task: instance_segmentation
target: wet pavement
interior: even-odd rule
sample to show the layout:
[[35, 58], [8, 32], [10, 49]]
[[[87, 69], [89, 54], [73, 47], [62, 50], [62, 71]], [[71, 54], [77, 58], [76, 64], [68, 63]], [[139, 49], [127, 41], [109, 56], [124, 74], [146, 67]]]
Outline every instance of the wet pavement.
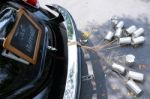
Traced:
[[[138, 27], [142, 27], [146, 30], [145, 31], [146, 42], [142, 45], [135, 47], [129, 45], [125, 46], [117, 47], [112, 49], [106, 50], [107, 49], [100, 50], [96, 52], [90, 51], [83, 49], [85, 57], [85, 64], [82, 68], [82, 76], [90, 75], [94, 75], [94, 78], [86, 80], [82, 79], [82, 81], [81, 94], [80, 99], [149, 99], [150, 95], [150, 85], [149, 87], [150, 81], [150, 53], [149, 55], [150, 47], [150, 15], [149, 11], [150, 7], [150, 0], [119, 0], [121, 1], [115, 0], [87, 0], [83, 1], [79, 0], [52, 0], [48, 2], [51, 3], [55, 3], [67, 8], [74, 18], [80, 33], [84, 32], [85, 31], [91, 32], [91, 35], [87, 44], [88, 46], [103, 45], [104, 45], [104, 36], [106, 35], [106, 31], [111, 30], [113, 31], [112, 27], [111, 29], [110, 18], [113, 16], [117, 16], [125, 22], [125, 26], [128, 27], [132, 25], [136, 25]], [[136, 63], [130, 68], [127, 67], [125, 68], [140, 72], [145, 74], [144, 82], [142, 83], [137, 82], [141, 89], [143, 89], [143, 93], [140, 96], [136, 97], [131, 94], [128, 90], [125, 85], [125, 83], [127, 79], [123, 77], [112, 71], [111, 71], [110, 67], [112, 63], [113, 62], [117, 62], [123, 65], [125, 65], [124, 59], [125, 58], [121, 57], [127, 54], [134, 54], [136, 58]], [[111, 45], [107, 47], [113, 47], [117, 45], [118, 44], [114, 43]], [[49, 0], [45, 0], [46, 3]]]

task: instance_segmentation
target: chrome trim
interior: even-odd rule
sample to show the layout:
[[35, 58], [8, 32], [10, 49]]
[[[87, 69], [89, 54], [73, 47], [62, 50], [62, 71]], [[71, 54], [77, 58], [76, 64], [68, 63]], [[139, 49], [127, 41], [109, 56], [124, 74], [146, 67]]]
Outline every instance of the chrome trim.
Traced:
[[[78, 49], [76, 44], [72, 45], [68, 45], [68, 71], [66, 85], [65, 91], [63, 99], [76, 99], [76, 96], [78, 88]], [[73, 23], [73, 20], [71, 16], [67, 10], [57, 5], [51, 5], [57, 8], [61, 13], [63, 16], [65, 21], [64, 22], [66, 29], [67, 27], [67, 31], [68, 41], [71, 42], [75, 42], [77, 41], [76, 36], [75, 27]]]

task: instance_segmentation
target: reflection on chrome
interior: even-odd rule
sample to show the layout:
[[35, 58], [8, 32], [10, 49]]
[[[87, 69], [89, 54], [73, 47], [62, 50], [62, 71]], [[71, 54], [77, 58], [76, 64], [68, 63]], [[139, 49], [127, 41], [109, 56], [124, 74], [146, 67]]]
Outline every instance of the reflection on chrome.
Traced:
[[[68, 45], [68, 72], [66, 86], [65, 90], [64, 97], [63, 99], [75, 99], [76, 97], [77, 86], [78, 78], [78, 65], [77, 50], [77, 45]], [[64, 23], [67, 29], [68, 41], [76, 42], [76, 38], [75, 29], [72, 18], [68, 12], [68, 11], [61, 7], [57, 5], [52, 5], [57, 8], [58, 8], [58, 9], [62, 14], [65, 20], [65, 22]]]

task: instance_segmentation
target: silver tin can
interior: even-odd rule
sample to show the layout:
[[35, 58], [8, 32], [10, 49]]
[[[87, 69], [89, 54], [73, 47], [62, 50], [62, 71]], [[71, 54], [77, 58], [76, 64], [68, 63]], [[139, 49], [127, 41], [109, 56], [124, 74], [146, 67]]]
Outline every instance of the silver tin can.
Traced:
[[129, 54], [125, 56], [125, 61], [127, 66], [132, 66], [135, 62], [135, 56], [131, 54]]
[[111, 23], [113, 28], [115, 28], [119, 21], [118, 22], [118, 17], [114, 16], [111, 18]]
[[125, 72], [125, 67], [121, 65], [114, 63], [112, 65], [112, 69], [117, 72], [121, 74], [124, 74]]
[[140, 37], [134, 38], [132, 38], [132, 43], [130, 44], [135, 45], [136, 45], [144, 43], [145, 39], [145, 37], [141, 36]]
[[126, 29], [127, 34], [130, 35], [134, 32], [135, 32], [137, 28], [135, 28], [137, 27], [133, 25], [131, 26], [130, 27]]
[[109, 40], [108, 41], [112, 40], [112, 39], [114, 35], [114, 33], [112, 31], [108, 31], [107, 35], [105, 36], [105, 40]]
[[122, 38], [119, 39], [119, 44], [131, 44], [131, 37], [124, 37]]
[[142, 91], [142, 89], [140, 89], [140, 87], [132, 80], [127, 81], [127, 85], [126, 83], [128, 89], [134, 93], [135, 95], [139, 95]]
[[112, 21], [111, 19], [111, 23], [114, 28], [118, 23], [118, 20], [113, 19]]
[[127, 77], [132, 79], [138, 81], [142, 82], [144, 79], [144, 74], [138, 72], [130, 71], [129, 71], [127, 75]]
[[122, 29], [120, 28], [119, 27], [116, 31], [115, 35], [114, 36], [118, 38], [120, 38], [122, 35]]
[[135, 32], [133, 32], [132, 36], [135, 38], [141, 36], [143, 33], [144, 35], [144, 29], [142, 28], [137, 29]]
[[123, 28], [124, 27], [124, 23], [125, 22], [121, 21], [117, 23], [119, 24], [116, 25], [117, 30], [119, 28]]

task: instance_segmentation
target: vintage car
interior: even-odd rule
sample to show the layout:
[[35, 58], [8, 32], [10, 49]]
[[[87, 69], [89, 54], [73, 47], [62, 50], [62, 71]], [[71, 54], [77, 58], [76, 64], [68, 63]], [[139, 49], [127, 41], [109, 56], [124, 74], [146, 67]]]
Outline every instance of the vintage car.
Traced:
[[[68, 44], [68, 42], [78, 42], [78, 32], [74, 21], [72, 17], [68, 11], [62, 7], [58, 5], [46, 5], [46, 9], [39, 6], [38, 7], [21, 0], [1, 0], [0, 3], [0, 45], [1, 43], [0, 52], [1, 52], [0, 57], [0, 99], [79, 99], [80, 90], [81, 82], [80, 84], [81, 76], [82, 53], [80, 48], [75, 44]], [[35, 46], [33, 52], [38, 49], [39, 49], [36, 54], [37, 55], [36, 62], [28, 61], [27, 57], [23, 57], [18, 53], [24, 53], [25, 48], [27, 41], [31, 47], [31, 45], [39, 41], [39, 47]], [[30, 29], [29, 27], [31, 24], [40, 27], [41, 32], [40, 39], [36, 38], [32, 38], [31, 35], [34, 37], [32, 26]], [[18, 14], [20, 13], [21, 8], [27, 16], [31, 18], [29, 22], [24, 19], [22, 23], [20, 22]], [[12, 50], [10, 46], [18, 47], [21, 51], [19, 52]], [[36, 39], [35, 42], [28, 42], [29, 39]], [[5, 46], [5, 43], [10, 40], [9, 46]], [[51, 10], [57, 13], [57, 16], [49, 11]], [[25, 53], [26, 56], [31, 56], [29, 55]], [[24, 34], [20, 34], [23, 32], [24, 30]], [[8, 37], [11, 35], [11, 39]]]

